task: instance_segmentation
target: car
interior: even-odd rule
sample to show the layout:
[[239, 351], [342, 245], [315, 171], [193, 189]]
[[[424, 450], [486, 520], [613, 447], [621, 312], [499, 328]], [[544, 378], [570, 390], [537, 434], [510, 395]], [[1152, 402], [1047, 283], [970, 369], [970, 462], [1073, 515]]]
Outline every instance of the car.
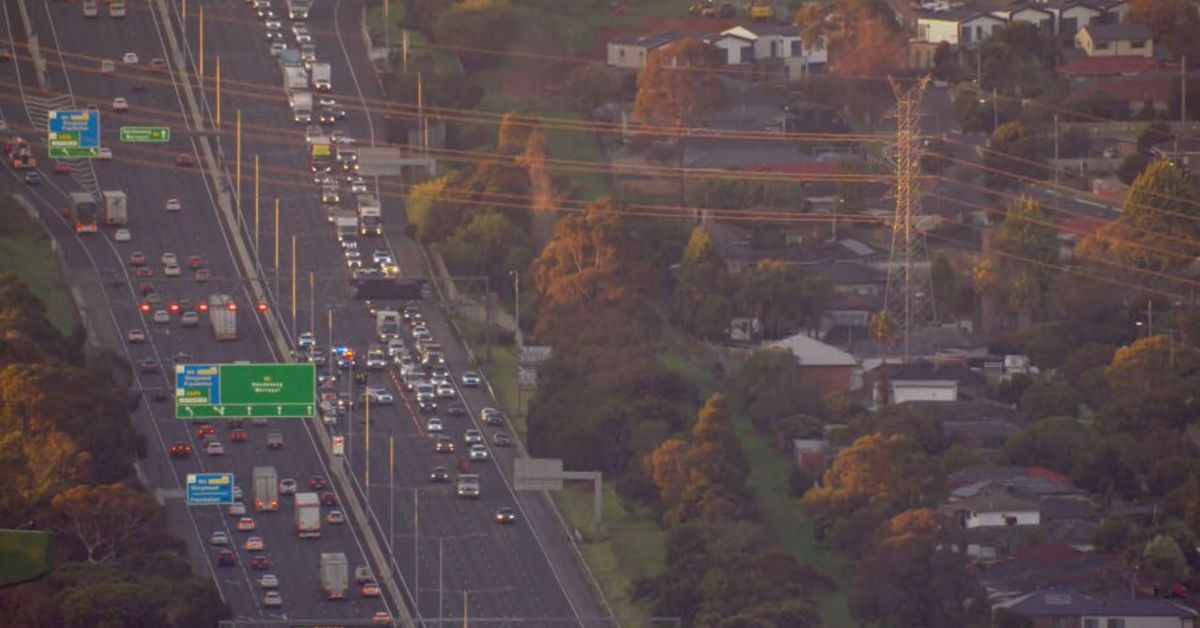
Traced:
[[270, 9], [262, 6], [260, 7], [256, 7], [255, 12], [256, 16], [260, 19], [268, 21], [278, 19], [278, 16]]
[[156, 57], [151, 60], [150, 65], [151, 69], [157, 71], [162, 71], [166, 70], [167, 66], [165, 59]]
[[347, 113], [345, 109], [340, 107], [331, 107], [330, 109], [335, 117], [335, 118], [339, 120], [343, 120], [347, 117]]
[[161, 369], [159, 361], [151, 357], [140, 359], [139, 364], [139, 370], [144, 373], [156, 373]]
[[307, 44], [312, 42], [312, 38], [311, 34], [307, 31], [302, 31], [294, 33], [294, 37], [298, 45], [299, 44]]
[[427, 327], [422, 326], [414, 328], [412, 334], [413, 340], [424, 341], [430, 341], [434, 338]]
[[210, 279], [211, 275], [211, 271], [206, 268], [202, 268], [196, 270], [194, 274], [194, 280], [198, 283], [206, 283]]
[[308, 485], [312, 490], [320, 490], [328, 487], [329, 484], [328, 479], [321, 475], [314, 475], [309, 478]]
[[177, 277], [181, 275], [181, 267], [177, 264], [168, 264], [164, 266], [163, 274], [167, 277]]
[[370, 597], [368, 598], [380, 597], [381, 593], [379, 586], [375, 582], [371, 581], [363, 584], [361, 587], [361, 593], [362, 597]]
[[442, 420], [437, 417], [429, 417], [426, 421], [426, 431], [430, 433], [443, 433], [444, 427]]
[[243, 545], [244, 550], [248, 552], [263, 551], [265, 547], [262, 537], [257, 536], [251, 536], [246, 539]]
[[229, 505], [227, 509], [227, 514], [230, 516], [240, 517], [245, 515], [247, 511], [245, 504], [240, 500]]
[[189, 458], [192, 450], [189, 444], [181, 442], [173, 442], [169, 448], [169, 455], [173, 458]]
[[438, 408], [436, 401], [427, 399], [425, 400], [418, 400], [417, 405], [420, 413], [427, 414], [437, 412]]
[[283, 604], [283, 600], [281, 594], [275, 590], [269, 590], [264, 596], [262, 602], [264, 608], [280, 608]]
[[392, 624], [392, 617], [387, 611], [378, 611], [373, 615], [371, 620], [372, 624], [387, 625]]
[[514, 509], [510, 507], [502, 507], [496, 510], [494, 517], [495, 522], [499, 524], [512, 524], [516, 522], [516, 513]]
[[450, 416], [466, 416], [467, 414], [466, 408], [460, 403], [456, 403], [449, 406], [445, 409], [445, 413]]
[[[277, 56], [275, 53], [275, 46], [277, 45], [282, 46], [283, 50], [286, 50], [286, 39], [282, 33], [276, 30], [268, 30], [265, 35], [271, 51], [272, 56]], [[282, 49], [279, 54], [282, 55]]]
[[[450, 384], [452, 380], [450, 372], [448, 368], [442, 364], [435, 364], [430, 370], [430, 379], [436, 384]], [[432, 350], [427, 350], [427, 355], [434, 353]]]
[[124, 54], [122, 59], [124, 64], [131, 65], [135, 65], [139, 63], [139, 58], [136, 52], [128, 52]]
[[177, 212], [181, 211], [182, 207], [181, 201], [176, 198], [168, 198], [165, 203], [165, 207], [166, 211], [171, 212]]
[[195, 161], [193, 155], [186, 153], [179, 153], [176, 158], [176, 165], [182, 167], [192, 167], [195, 165]]
[[498, 432], [493, 434], [492, 441], [493, 445], [504, 447], [512, 446], [513, 442], [508, 433], [504, 432]]
[[450, 481], [450, 475], [445, 467], [437, 466], [430, 473], [430, 481], [434, 483], [445, 483]]
[[209, 424], [205, 423], [197, 426], [195, 433], [197, 439], [204, 440], [209, 436], [218, 434], [216, 428]]
[[101, 59], [99, 70], [101, 74], [111, 74], [115, 72], [115, 62], [111, 59]]
[[266, 441], [266, 447], [269, 449], [281, 449], [284, 445], [284, 440], [282, 432], [271, 432], [267, 434]]
[[197, 312], [189, 310], [184, 312], [181, 317], [181, 324], [185, 327], [195, 327], [199, 325], [200, 317]]
[[211, 533], [209, 540], [209, 544], [213, 546], [226, 546], [230, 544], [228, 536], [224, 531], [215, 531]]
[[117, 112], [127, 112], [129, 108], [128, 100], [122, 97], [117, 97], [112, 100], [111, 107], [112, 111]]
[[443, 400], [456, 398], [457, 393], [453, 386], [449, 384], [439, 384], [436, 388], [436, 397]]
[[276, 575], [272, 574], [263, 574], [258, 580], [259, 586], [264, 589], [273, 589], [279, 587], [279, 581]]
[[333, 525], [345, 524], [345, 515], [339, 510], [330, 510], [326, 516], [326, 523]]
[[367, 351], [366, 361], [366, 365], [369, 370], [382, 370], [386, 368], [388, 362], [386, 352], [382, 347], [373, 346]]
[[153, 322], [157, 324], [170, 324], [170, 313], [165, 309], [159, 309], [154, 312], [153, 317]]
[[356, 177], [351, 177], [348, 183], [351, 192], [355, 194], [362, 194], [368, 192], [368, 187], [366, 182], [362, 177], [354, 176]]
[[503, 425], [503, 415], [499, 409], [492, 407], [484, 407], [480, 413], [480, 419], [482, 423], [489, 425], [498, 426]]
[[233, 488], [233, 500], [243, 500], [243, 492], [240, 485], [235, 484]]
[[361, 268], [363, 264], [361, 253], [355, 249], [346, 249], [344, 253], [346, 264], [349, 268]]
[[476, 443], [471, 445], [468, 454], [470, 460], [475, 461], [477, 460], [482, 461], [490, 460], [490, 454], [486, 446], [481, 443]]
[[480, 430], [473, 428], [469, 428], [464, 432], [463, 439], [466, 444], [478, 444], [483, 442], [483, 437]]
[[329, 95], [320, 95], [318, 98], [318, 104], [323, 107], [329, 107], [336, 106], [337, 102], [335, 98]]
[[131, 242], [132, 238], [131, 233], [129, 229], [122, 228], [116, 230], [113, 237], [114, 241], [120, 243]]
[[286, 478], [279, 481], [278, 491], [280, 495], [293, 495], [296, 493], [298, 486], [296, 479]]
[[170, 264], [178, 264], [178, 258], [176, 254], [171, 252], [164, 252], [160, 259], [161, 263], [165, 265]]
[[320, 500], [322, 505], [326, 507], [336, 507], [339, 503], [338, 499], [335, 493], [327, 491], [320, 493]]
[[462, 386], [473, 388], [478, 387], [481, 383], [482, 379], [479, 373], [475, 371], [467, 371], [462, 374], [460, 378]]
[[206, 444], [205, 451], [206, 455], [211, 456], [225, 455], [224, 447], [222, 443], [218, 441], [211, 441]]
[[278, 19], [265, 20], [264, 24], [265, 28], [269, 31], [280, 31], [282, 28], [282, 20]]
[[294, 36], [300, 33], [308, 33], [308, 27], [306, 23], [300, 22], [293, 22], [291, 26], [291, 30]]
[[[268, 556], [261, 554], [251, 555], [250, 562], [251, 569], [256, 570], [265, 570], [271, 568], [271, 562]], [[269, 588], [264, 586], [263, 588]]]
[[196, 270], [205, 267], [206, 263], [202, 256], [198, 255], [190, 255], [187, 261], [187, 267], [191, 270]]
[[394, 258], [390, 252], [382, 250], [375, 250], [372, 254], [372, 260], [373, 264], [378, 265], [385, 263], [394, 263]]
[[122, 18], [126, 17], [127, 9], [124, 2], [111, 2], [108, 7], [110, 17], [115, 18]]
[[282, 55], [288, 48], [286, 44], [282, 41], [274, 41], [270, 43], [269, 50], [270, 55], [274, 57], [278, 57]]
[[148, 278], [154, 276], [154, 271], [150, 267], [140, 266], [135, 268], [133, 273], [135, 278]]
[[126, 338], [127, 342], [136, 344], [144, 342], [146, 338], [145, 332], [140, 329], [131, 329], [126, 332]]
[[95, 159], [102, 160], [109, 160], [113, 159], [113, 153], [111, 148], [105, 147], [101, 147]]
[[336, 114], [330, 109], [322, 109], [318, 112], [317, 119], [318, 123], [323, 126], [330, 126], [336, 124], [337, 120]]
[[83, 3], [83, 12], [85, 18], [97, 18], [99, 14], [98, 6], [95, 2], [88, 0]]
[[71, 166], [69, 163], [61, 161], [55, 161], [53, 165], [53, 172], [56, 174], [72, 174]]
[[321, 195], [321, 202], [325, 204], [336, 204], [340, 202], [340, 197], [339, 190], [335, 187], [323, 187]]
[[236, 524], [236, 529], [241, 532], [253, 532], [256, 528], [256, 521], [251, 517], [241, 517]]
[[146, 264], [147, 259], [145, 253], [138, 251], [134, 251], [129, 254], [128, 261], [131, 266], [142, 266]]
[[306, 349], [315, 345], [315, 336], [313, 332], [302, 332], [298, 338], [298, 346], [303, 349]]
[[245, 430], [240, 428], [237, 428], [230, 431], [229, 438], [230, 442], [248, 442], [248, 434]]
[[42, 182], [42, 178], [39, 172], [35, 171], [30, 171], [25, 174], [24, 178], [24, 182], [28, 185], [33, 186], [39, 186]]
[[216, 562], [218, 567], [231, 567], [236, 566], [236, 555], [232, 550], [226, 549], [222, 549], [216, 552]]
[[435, 453], [453, 454], [455, 450], [455, 444], [448, 436], [440, 436], [434, 440], [434, 449]]

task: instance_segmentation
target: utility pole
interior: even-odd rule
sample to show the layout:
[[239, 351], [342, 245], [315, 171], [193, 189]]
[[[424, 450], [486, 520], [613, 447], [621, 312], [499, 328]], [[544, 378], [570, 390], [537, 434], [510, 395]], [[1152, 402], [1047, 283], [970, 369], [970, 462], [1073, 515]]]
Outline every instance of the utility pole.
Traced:
[[279, 224], [280, 210], [279, 199], [275, 198], [274, 227], [274, 271], [275, 277], [273, 298], [278, 300], [279, 296], [280, 262], [280, 233]]
[[993, 115], [993, 126], [992, 128], [994, 132], [998, 127], [998, 99], [997, 88], [993, 86], [992, 93]]
[[315, 333], [315, 323], [314, 319], [315, 313], [315, 272], [310, 271], [309, 292], [309, 322], [308, 331]]
[[1057, 188], [1059, 181], [1059, 168], [1058, 161], [1060, 156], [1059, 153], [1059, 116], [1056, 112], [1053, 117], [1053, 122], [1054, 126], [1053, 130], [1054, 138], [1054, 153], [1053, 178], [1057, 193]]
[[389, 553], [391, 552], [395, 537], [395, 436], [389, 436], [389, 535], [387, 545]]
[[294, 339], [297, 335], [297, 326], [296, 322], [297, 314], [297, 261], [296, 257], [297, 241], [297, 237], [294, 233], [291, 237], [291, 311], [292, 333]]
[[509, 274], [513, 277], [515, 308], [514, 306], [515, 330], [514, 338], [518, 353], [516, 379], [516, 407], [515, 411], [519, 414], [522, 414], [522, 409], [520, 373], [520, 356], [523, 343], [520, 320], [520, 292], [519, 271], [515, 270], [510, 270]]
[[370, 436], [370, 390], [369, 386], [364, 386], [363, 394], [364, 400], [364, 423], [365, 421], [364, 436], [365, 459], [364, 468], [364, 496], [369, 511], [370, 507]]
[[215, 80], [216, 98], [215, 123], [218, 130], [220, 129], [221, 125], [221, 81], [220, 83], [221, 72], [220, 55], [215, 55]]
[[199, 10], [199, 49], [198, 70], [200, 87], [203, 91], [205, 73], [204, 68], [204, 7], [202, 3]]
[[1181, 69], [1180, 120], [1180, 129], [1175, 133], [1174, 140], [1174, 151], [1178, 154], [1180, 136], [1184, 133], [1186, 122], [1186, 114], [1187, 72], [1187, 54], [1181, 55]]
[[259, 232], [260, 198], [260, 170], [259, 155], [255, 154], [255, 161], [254, 190], [254, 206], [255, 216], [254, 239], [254, 254], [257, 262], [262, 263], [258, 261], [259, 253]]

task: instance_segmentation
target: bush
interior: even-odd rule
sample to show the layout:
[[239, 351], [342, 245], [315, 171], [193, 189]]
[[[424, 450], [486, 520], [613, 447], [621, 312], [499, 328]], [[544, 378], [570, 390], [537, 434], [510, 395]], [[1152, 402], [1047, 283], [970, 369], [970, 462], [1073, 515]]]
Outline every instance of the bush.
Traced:
[[814, 486], [814, 480], [813, 475], [807, 469], [800, 465], [796, 465], [789, 474], [788, 494], [793, 497], [802, 497], [808, 490]]

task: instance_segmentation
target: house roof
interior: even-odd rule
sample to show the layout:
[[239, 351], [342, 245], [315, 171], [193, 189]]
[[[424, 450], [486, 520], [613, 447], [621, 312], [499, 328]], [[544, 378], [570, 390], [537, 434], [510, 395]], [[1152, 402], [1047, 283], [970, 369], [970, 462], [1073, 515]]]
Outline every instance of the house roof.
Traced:
[[999, 22], [1005, 22], [1006, 20], [979, 9], [948, 9], [950, 10], [931, 11], [918, 13], [918, 21], [923, 20], [930, 20], [957, 23], [961, 24], [975, 19], [982, 18]]
[[651, 50], [670, 43], [685, 36], [685, 33], [675, 30], [649, 35], [626, 35], [612, 39], [610, 44], [627, 45], [639, 45]]
[[1081, 29], [1087, 32], [1094, 42], [1110, 42], [1126, 40], [1148, 40], [1152, 38], [1150, 31], [1142, 24], [1125, 22], [1112, 24], [1090, 24]]
[[1015, 5], [1007, 9], [1009, 16], [1015, 15], [1027, 11], [1032, 11], [1047, 15], [1053, 16], [1053, 12], [1047, 9], [1036, 6], [1034, 5], [1022, 4], [1020, 5]]
[[1115, 56], [1083, 57], [1058, 67], [1058, 72], [1065, 76], [1079, 77], [1088, 76], [1135, 75], [1164, 69], [1164, 65], [1156, 59], [1133, 55], [1121, 55]]
[[944, 505], [943, 510], [955, 511], [964, 510], [979, 513], [1040, 512], [1039, 504], [1035, 502], [1021, 499], [1003, 492], [989, 492], [964, 500]]
[[1056, 9], [1060, 12], [1076, 7], [1084, 8], [1101, 14], [1104, 10], [1095, 4], [1088, 2], [1084, 2], [1077, 0], [1048, 0], [1040, 4]]
[[[967, 421], [945, 422], [941, 425], [943, 435], [951, 438], [960, 437], [964, 439], [1005, 439], [1013, 437], [1020, 432], [1020, 428], [1013, 424], [1006, 421]], [[955, 403], [953, 402], [939, 402], [943, 403]]]
[[1075, 589], [1055, 589], [1033, 592], [999, 605], [1021, 615], [1029, 617], [1069, 617], [1092, 616], [1133, 618], [1138, 617], [1169, 617], [1194, 618], [1199, 615], [1195, 610], [1167, 600], [1154, 598], [1134, 598], [1091, 595]]
[[1017, 480], [1023, 478], [1042, 478], [1050, 481], [1065, 488], [1073, 488], [1073, 484], [1069, 477], [1038, 467], [979, 465], [956, 470], [947, 477], [945, 484], [947, 488], [952, 489], [982, 481], [1004, 481]]
[[799, 28], [794, 24], [753, 23], [742, 27], [760, 37], [767, 36], [800, 36]]
[[1065, 544], [1053, 544], [1019, 548], [1009, 561], [981, 568], [977, 572], [980, 582], [990, 589], [1003, 589], [1019, 596], [1032, 590], [1066, 586], [1085, 587], [1102, 581], [1110, 575], [1109, 571], [1120, 567], [1112, 557], [1080, 550]]
[[1094, 518], [1096, 513], [1089, 500], [1085, 497], [1077, 496], [1047, 495], [1039, 499], [1040, 512], [1043, 520], [1062, 519], [1075, 519], [1088, 520]]
[[1151, 101], [1156, 102], [1169, 101], [1171, 94], [1171, 90], [1174, 83], [1172, 79], [1162, 78], [1163, 79], [1124, 78], [1120, 79], [1097, 80], [1092, 86], [1079, 93], [1088, 95], [1099, 92], [1117, 102], [1134, 103]]
[[876, 268], [859, 263], [830, 261], [804, 266], [804, 270], [823, 277], [829, 280], [835, 285], [881, 285], [886, 283], [887, 277], [886, 273]]
[[[951, 403], [939, 402], [911, 401], [901, 405], [909, 407], [938, 419], [947, 424], [962, 422], [1006, 422], [1014, 424], [1022, 424], [1028, 422], [1027, 417], [1017, 410], [1005, 404], [984, 399], [977, 400], [961, 400]], [[968, 381], [985, 381], [981, 379]]]
[[837, 348], [810, 337], [803, 333], [800, 333], [770, 344], [771, 347], [785, 348], [791, 351], [797, 358], [801, 367], [844, 366], [856, 366], [858, 362], [854, 356]]
[[983, 375], [965, 367], [954, 364], [943, 364], [925, 360], [902, 364], [888, 364], [888, 379], [894, 382], [909, 380], [931, 381], [938, 380], [949, 380], [966, 383], [982, 384], [986, 379]]

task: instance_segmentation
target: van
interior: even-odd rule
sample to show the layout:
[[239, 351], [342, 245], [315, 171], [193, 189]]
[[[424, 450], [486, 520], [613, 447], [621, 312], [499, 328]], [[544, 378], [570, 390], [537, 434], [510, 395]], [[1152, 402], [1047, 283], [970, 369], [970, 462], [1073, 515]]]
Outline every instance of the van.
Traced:
[[126, 6], [124, 2], [118, 2], [112, 2], [108, 7], [109, 16], [113, 18], [122, 18], [126, 17]]
[[90, 0], [86, 0], [83, 4], [83, 12], [85, 18], [97, 18], [99, 13], [97, 4]]

